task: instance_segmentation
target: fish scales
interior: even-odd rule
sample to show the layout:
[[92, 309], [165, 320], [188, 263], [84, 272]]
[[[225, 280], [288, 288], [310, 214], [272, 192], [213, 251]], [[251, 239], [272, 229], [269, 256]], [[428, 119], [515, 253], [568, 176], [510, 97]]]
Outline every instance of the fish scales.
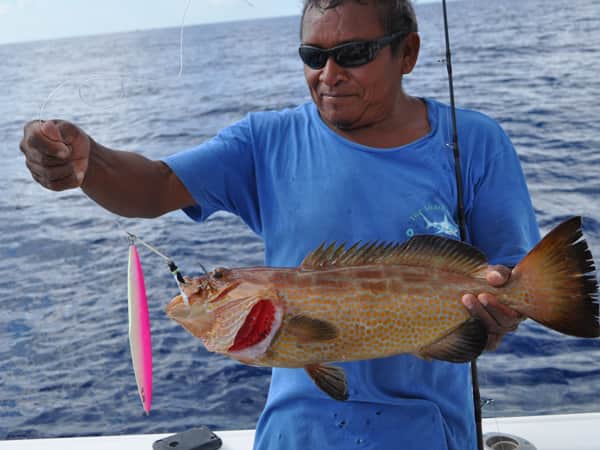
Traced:
[[343, 245], [324, 244], [307, 256], [299, 268], [259, 268], [218, 269], [195, 279], [187, 278], [183, 286], [189, 305], [179, 295], [167, 305], [167, 314], [203, 342], [209, 351], [225, 354], [246, 364], [285, 367], [303, 367], [318, 387], [337, 400], [348, 399], [347, 381], [343, 370], [327, 363], [376, 358], [408, 353], [424, 358], [460, 363], [474, 360], [484, 349], [487, 342], [487, 330], [480, 319], [472, 318], [460, 301], [465, 293], [477, 295], [485, 292], [495, 295], [499, 302], [551, 329], [577, 337], [595, 338], [600, 336], [598, 289], [594, 262], [582, 232], [581, 217], [574, 217], [557, 226], [513, 269], [508, 283], [495, 289], [486, 282], [487, 259], [479, 250], [463, 243], [435, 236], [415, 236], [403, 244], [368, 243], [347, 248]]
[[346, 361], [414, 352], [420, 348], [444, 336], [449, 330], [457, 327], [470, 316], [459, 301], [464, 292], [473, 292], [484, 287], [483, 282], [463, 275], [420, 267], [400, 266], [375, 266], [321, 271], [274, 272], [270, 281], [279, 293], [285, 306], [286, 316], [304, 315], [318, 317], [335, 325], [341, 333], [332, 341], [298, 344], [294, 335], [286, 332], [285, 321], [266, 354], [255, 363], [270, 366], [296, 367], [319, 361]]

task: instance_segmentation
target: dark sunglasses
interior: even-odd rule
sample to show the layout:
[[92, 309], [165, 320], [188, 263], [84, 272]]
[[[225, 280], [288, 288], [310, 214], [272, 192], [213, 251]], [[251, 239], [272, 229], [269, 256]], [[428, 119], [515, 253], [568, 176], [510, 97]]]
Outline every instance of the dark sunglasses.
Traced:
[[326, 64], [329, 57], [332, 57], [339, 66], [346, 68], [357, 67], [371, 62], [376, 56], [378, 51], [391, 43], [398, 38], [404, 37], [409, 34], [406, 32], [397, 32], [379, 39], [367, 41], [355, 41], [346, 43], [327, 49], [304, 44], [301, 44], [299, 48], [299, 54], [304, 64], [313, 69], [322, 69]]

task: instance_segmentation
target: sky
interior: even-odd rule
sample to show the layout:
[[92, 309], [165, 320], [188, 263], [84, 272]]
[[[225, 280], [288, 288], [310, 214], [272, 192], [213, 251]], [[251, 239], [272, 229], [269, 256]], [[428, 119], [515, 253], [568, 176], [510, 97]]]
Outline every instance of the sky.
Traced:
[[[189, 1], [189, 7], [185, 19], [186, 25], [292, 15], [299, 15], [303, 0], [156, 0], [152, 1], [136, 0], [104, 0], [100, 1], [80, 0], [0, 0], [0, 44], [27, 41], [145, 29], [172, 27], [179, 27]], [[421, 0], [420, 3], [436, 0]]]

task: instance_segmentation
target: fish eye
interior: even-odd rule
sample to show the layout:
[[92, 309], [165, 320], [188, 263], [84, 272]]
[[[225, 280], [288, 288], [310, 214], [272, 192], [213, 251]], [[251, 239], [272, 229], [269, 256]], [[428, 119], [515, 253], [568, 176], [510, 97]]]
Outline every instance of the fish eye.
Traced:
[[215, 279], [220, 279], [224, 277], [225, 275], [226, 269], [222, 268], [217, 268], [213, 270], [212, 277]]

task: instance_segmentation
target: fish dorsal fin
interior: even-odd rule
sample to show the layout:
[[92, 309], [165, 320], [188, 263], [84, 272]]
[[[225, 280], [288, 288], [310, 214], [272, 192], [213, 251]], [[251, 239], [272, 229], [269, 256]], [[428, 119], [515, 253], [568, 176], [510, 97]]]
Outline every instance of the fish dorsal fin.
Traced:
[[428, 235], [418, 235], [401, 244], [381, 242], [368, 242], [364, 244], [357, 243], [346, 249], [345, 243], [338, 245], [334, 242], [328, 245], [324, 243], [306, 257], [300, 266], [304, 269], [317, 269], [377, 264], [392, 265], [409, 265], [436, 268], [440, 268], [470, 275], [481, 276], [487, 267], [487, 259], [478, 249], [462, 242], [438, 236]]
[[480, 319], [472, 318], [465, 322], [455, 330], [432, 344], [421, 349], [418, 356], [427, 359], [435, 359], [458, 363], [468, 362], [478, 357], [483, 351], [487, 343], [488, 334], [484, 324]]

